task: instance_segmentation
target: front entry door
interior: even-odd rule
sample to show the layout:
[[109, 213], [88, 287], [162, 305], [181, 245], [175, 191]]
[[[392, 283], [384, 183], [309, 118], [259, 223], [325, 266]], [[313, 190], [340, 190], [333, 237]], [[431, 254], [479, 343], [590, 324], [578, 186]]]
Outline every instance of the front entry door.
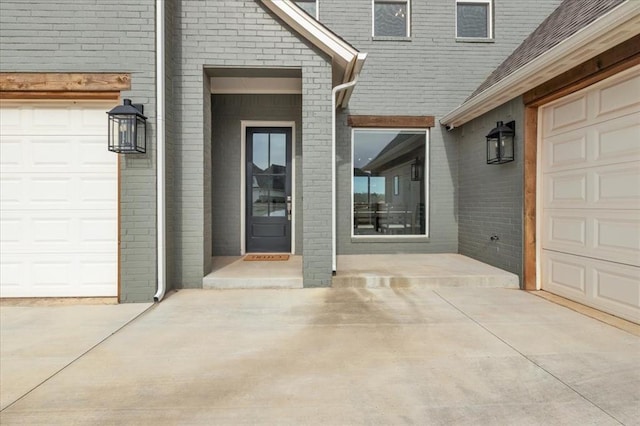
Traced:
[[292, 155], [292, 139], [291, 128], [247, 128], [246, 165], [246, 246], [247, 252], [278, 252], [291, 253], [291, 245], [292, 193], [291, 189], [292, 175], [291, 159]]

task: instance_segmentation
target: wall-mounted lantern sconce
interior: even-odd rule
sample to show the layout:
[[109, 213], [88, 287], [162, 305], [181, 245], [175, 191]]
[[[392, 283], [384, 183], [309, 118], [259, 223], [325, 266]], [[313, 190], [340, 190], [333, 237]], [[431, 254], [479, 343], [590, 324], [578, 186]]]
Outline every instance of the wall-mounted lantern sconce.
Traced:
[[143, 116], [144, 110], [143, 104], [132, 104], [130, 99], [123, 99], [123, 105], [118, 105], [108, 112], [108, 149], [113, 152], [120, 153], [146, 153], [146, 121], [147, 117]]
[[515, 126], [515, 121], [511, 121], [505, 125], [502, 121], [498, 121], [495, 129], [492, 129], [486, 137], [487, 145], [487, 164], [501, 164], [514, 161], [514, 148]]
[[422, 170], [422, 166], [420, 158], [416, 158], [414, 162], [411, 165], [411, 169], [410, 173], [412, 182], [413, 181], [419, 181], [421, 180]]

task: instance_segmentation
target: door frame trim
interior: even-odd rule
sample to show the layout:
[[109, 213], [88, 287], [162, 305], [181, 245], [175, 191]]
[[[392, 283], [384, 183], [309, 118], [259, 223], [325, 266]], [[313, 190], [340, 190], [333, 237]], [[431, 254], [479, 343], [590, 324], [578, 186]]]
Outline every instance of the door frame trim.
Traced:
[[265, 121], [241, 120], [241, 150], [240, 167], [241, 175], [240, 184], [241, 188], [240, 195], [241, 200], [240, 207], [240, 241], [241, 255], [246, 255], [246, 141], [246, 133], [247, 129], [252, 127], [291, 128], [291, 174], [292, 209], [293, 213], [291, 221], [291, 255], [295, 254], [296, 228], [296, 150], [296, 121]]

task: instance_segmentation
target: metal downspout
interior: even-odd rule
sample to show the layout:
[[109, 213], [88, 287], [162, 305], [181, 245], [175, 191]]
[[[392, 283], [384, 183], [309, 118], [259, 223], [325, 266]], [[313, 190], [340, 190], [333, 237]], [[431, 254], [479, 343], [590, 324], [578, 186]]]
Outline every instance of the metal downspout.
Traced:
[[332, 252], [332, 274], [335, 275], [337, 270], [337, 199], [336, 154], [336, 133], [337, 95], [339, 92], [349, 88], [355, 86], [359, 77], [359, 72], [354, 74], [354, 79], [351, 81], [337, 86], [332, 89], [332, 149], [331, 153], [332, 157], [331, 167], [332, 179]]
[[156, 167], [157, 175], [156, 179], [157, 211], [157, 290], [153, 301], [158, 302], [162, 300], [166, 291], [166, 220], [165, 211], [166, 203], [165, 192], [166, 188], [165, 177], [165, 62], [165, 51], [164, 38], [165, 34], [164, 7], [164, 0], [156, 0], [156, 133], [157, 137], [156, 148]]

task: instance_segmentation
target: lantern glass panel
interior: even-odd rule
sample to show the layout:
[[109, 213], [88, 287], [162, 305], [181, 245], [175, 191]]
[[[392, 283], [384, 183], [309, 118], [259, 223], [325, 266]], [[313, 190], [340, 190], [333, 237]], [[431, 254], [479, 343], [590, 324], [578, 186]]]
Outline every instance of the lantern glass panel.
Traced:
[[501, 135], [501, 149], [500, 160], [505, 162], [510, 161], [514, 159], [513, 140], [513, 135]]
[[141, 118], [142, 117], [137, 117], [137, 130], [136, 134], [137, 138], [136, 147], [136, 151], [142, 152], [146, 152], [146, 121]]
[[500, 155], [498, 144], [498, 139], [496, 138], [487, 138], [487, 162], [490, 163], [494, 163], [498, 161], [499, 161]]

